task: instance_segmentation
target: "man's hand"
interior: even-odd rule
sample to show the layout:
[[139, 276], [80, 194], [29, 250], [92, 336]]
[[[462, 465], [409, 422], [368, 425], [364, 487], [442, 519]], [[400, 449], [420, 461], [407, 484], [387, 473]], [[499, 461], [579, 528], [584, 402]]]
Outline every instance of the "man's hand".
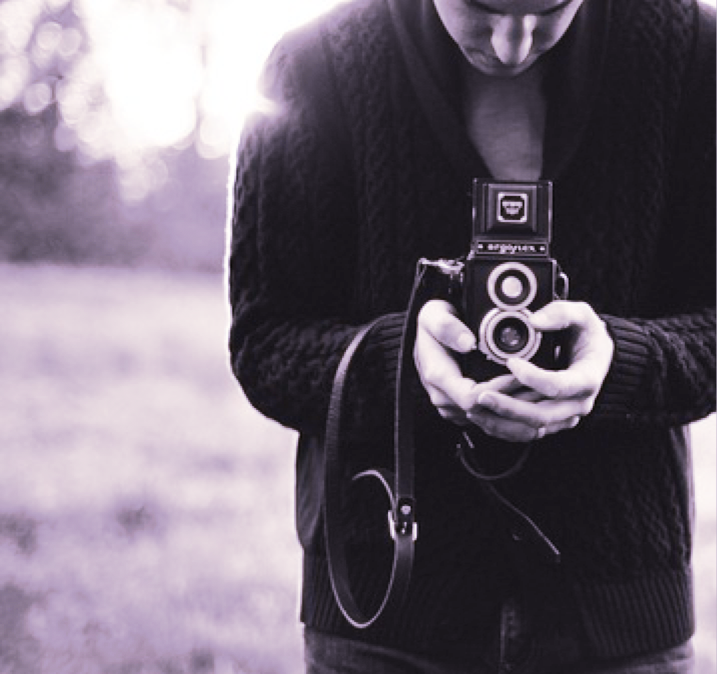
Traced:
[[446, 302], [435, 300], [427, 303], [419, 314], [415, 354], [415, 361], [422, 383], [442, 417], [463, 425], [473, 423], [490, 435], [509, 441], [526, 442], [576, 426], [592, 409], [612, 361], [614, 346], [603, 322], [589, 305], [580, 302], [560, 301], [553, 302], [534, 314], [531, 319], [532, 325], [541, 332], [563, 330], [569, 330], [568, 367], [561, 371], [547, 371], [521, 359], [511, 359], [507, 364], [510, 373], [480, 384], [462, 376], [454, 353], [465, 353], [476, 347], [473, 333], [461, 322], [452, 306]]
[[511, 393], [523, 387], [510, 373], [487, 382], [479, 383], [463, 376], [455, 354], [470, 352], [477, 347], [476, 338], [469, 328], [457, 317], [455, 308], [449, 303], [442, 300], [431, 300], [423, 307], [418, 316], [414, 358], [418, 373], [431, 401], [442, 417], [461, 425], [469, 425], [468, 413], [479, 411], [478, 400], [482, 392]]

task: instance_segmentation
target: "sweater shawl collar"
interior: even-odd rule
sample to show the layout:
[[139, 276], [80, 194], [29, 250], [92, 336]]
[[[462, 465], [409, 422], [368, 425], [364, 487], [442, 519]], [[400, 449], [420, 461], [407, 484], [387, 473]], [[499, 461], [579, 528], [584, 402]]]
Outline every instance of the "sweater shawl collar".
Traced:
[[[461, 111], [462, 84], [459, 63], [463, 56], [441, 23], [432, 0], [387, 0], [393, 25], [410, 80], [434, 134], [454, 166], [461, 181], [469, 184], [474, 177], [490, 177], [490, 172], [467, 136]], [[545, 84], [548, 105], [544, 147], [542, 179], [556, 180], [567, 167], [582, 138], [602, 76], [605, 46], [607, 42], [611, 0], [586, 0], [562, 40], [543, 58], [551, 58]]]

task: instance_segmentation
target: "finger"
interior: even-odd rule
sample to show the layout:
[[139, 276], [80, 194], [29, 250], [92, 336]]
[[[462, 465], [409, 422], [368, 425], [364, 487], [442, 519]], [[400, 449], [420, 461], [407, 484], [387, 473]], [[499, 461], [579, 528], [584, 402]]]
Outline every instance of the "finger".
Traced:
[[510, 359], [506, 364], [511, 373], [526, 387], [538, 392], [547, 398], [569, 398], [585, 396], [595, 394], [600, 386], [602, 379], [600, 375], [604, 370], [596, 366], [594, 359], [589, 357], [571, 364], [567, 369], [556, 371], [545, 370], [528, 361], [520, 359]]
[[583, 417], [575, 416], [558, 423], [552, 424], [539, 428], [537, 434], [537, 439], [555, 434], [566, 430], [570, 430], [577, 427]]
[[571, 360], [576, 362], [592, 359], [591, 368], [597, 371], [607, 368], [612, 358], [614, 346], [613, 342], [608, 333], [605, 322], [595, 313], [591, 306], [584, 302], [554, 301], [531, 316], [530, 321], [535, 328], [542, 331], [572, 330], [573, 334], [571, 349], [572, 355]]
[[443, 408], [438, 407], [436, 408], [438, 413], [444, 420], [463, 427], [467, 426], [471, 423], [468, 418], [465, 411], [455, 406]]
[[417, 322], [420, 330], [424, 330], [436, 340], [448, 348], [461, 353], [466, 353], [477, 348], [476, 335], [456, 316], [456, 309], [448, 302], [441, 300], [431, 300], [425, 304], [418, 315]]
[[511, 393], [518, 391], [523, 388], [513, 375], [507, 374], [479, 384], [472, 379], [464, 377], [455, 356], [427, 333], [419, 333], [416, 338], [414, 354], [415, 362], [420, 379], [426, 390], [432, 403], [438, 408], [447, 408], [453, 405], [465, 412], [474, 406], [481, 390], [490, 390]]
[[547, 427], [557, 424], [563, 424], [569, 419], [586, 416], [592, 410], [594, 398], [566, 399], [545, 399], [538, 402], [531, 402], [493, 392], [485, 392], [480, 395], [477, 405], [505, 419], [523, 423], [534, 428]]
[[486, 434], [499, 439], [511, 442], [531, 442], [567, 430], [575, 428], [580, 422], [581, 417], [575, 416], [558, 422], [536, 427], [532, 425], [500, 417], [487, 410], [473, 411], [466, 416], [469, 421], [483, 430]]
[[589, 305], [583, 302], [579, 302], [563, 300], [557, 300], [548, 304], [531, 315], [529, 320], [533, 327], [540, 331], [558, 331], [567, 329], [571, 327], [589, 327], [595, 320], [599, 320]]
[[438, 389], [433, 389], [429, 396], [432, 403], [441, 417], [446, 420], [461, 425], [465, 425], [469, 424], [465, 410], [460, 407], [444, 393]]
[[539, 428], [522, 422], [504, 418], [495, 414], [487, 409], [476, 408], [467, 414], [467, 419], [473, 424], [480, 428], [486, 434], [499, 439], [511, 442], [528, 442], [537, 439]]
[[537, 391], [530, 389], [526, 388], [522, 385], [520, 389], [516, 392], [511, 394], [515, 399], [534, 403], [549, 399], [547, 397]]
[[526, 390], [522, 383], [517, 380], [512, 374], [508, 373], [480, 383], [476, 387], [477, 398], [483, 391], [493, 391], [510, 395], [517, 395], [518, 393]]
[[438, 408], [444, 408], [453, 405], [463, 410], [463, 413], [474, 404], [478, 395], [476, 391], [477, 383], [473, 380], [464, 377], [458, 364], [453, 356], [440, 344], [428, 335], [418, 336], [415, 346], [415, 361], [421, 382], [426, 390], [432, 403]]

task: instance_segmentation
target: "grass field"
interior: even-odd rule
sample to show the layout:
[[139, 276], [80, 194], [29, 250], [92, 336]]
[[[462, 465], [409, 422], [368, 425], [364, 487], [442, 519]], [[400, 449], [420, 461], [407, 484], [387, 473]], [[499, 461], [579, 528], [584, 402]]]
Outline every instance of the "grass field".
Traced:
[[[301, 634], [296, 619], [300, 556], [293, 532], [293, 434], [263, 419], [247, 405], [226, 365], [226, 317], [221, 277], [112, 270], [0, 266], [0, 445], [4, 462], [0, 475], [0, 674], [136, 674], [233, 673], [298, 674], [301, 670]], [[715, 430], [713, 419], [697, 425], [696, 473], [698, 514], [696, 562], [700, 633], [696, 641], [700, 674], [715, 673], [716, 581]]]

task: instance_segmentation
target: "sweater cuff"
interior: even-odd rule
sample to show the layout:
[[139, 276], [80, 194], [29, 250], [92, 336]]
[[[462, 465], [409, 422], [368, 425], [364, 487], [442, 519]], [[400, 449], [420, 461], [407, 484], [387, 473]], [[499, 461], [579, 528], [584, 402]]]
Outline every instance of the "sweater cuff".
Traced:
[[615, 346], [612, 363], [598, 398], [592, 416], [598, 420], [634, 420], [637, 410], [636, 404], [649, 359], [649, 338], [638, 325], [627, 320], [611, 316], [601, 315]]

